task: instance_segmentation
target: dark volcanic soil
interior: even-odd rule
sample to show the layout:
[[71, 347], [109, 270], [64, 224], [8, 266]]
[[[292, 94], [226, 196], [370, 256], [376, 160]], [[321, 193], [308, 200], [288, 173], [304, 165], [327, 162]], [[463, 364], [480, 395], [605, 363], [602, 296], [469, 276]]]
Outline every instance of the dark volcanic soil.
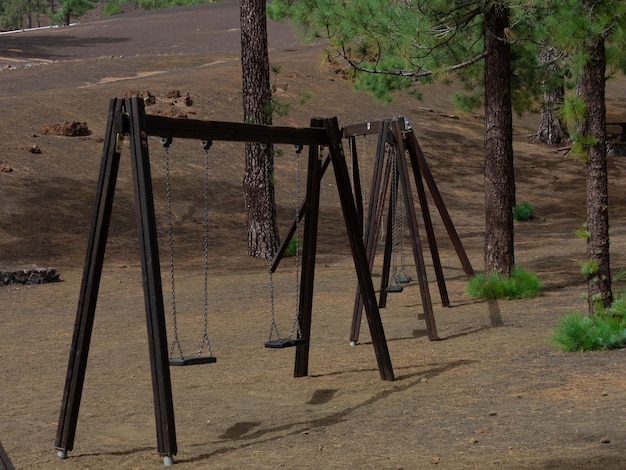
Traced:
[[[515, 131], [517, 198], [535, 205], [536, 219], [516, 225], [516, 262], [541, 277], [545, 288], [540, 298], [520, 301], [475, 302], [465, 295], [465, 277], [438, 217], [435, 222], [452, 308], [443, 308], [434, 283], [430, 284], [440, 342], [427, 341], [418, 286], [414, 280], [381, 311], [397, 381], [381, 382], [365, 321], [359, 346], [350, 347], [348, 340], [356, 280], [332, 173], [323, 180], [309, 378], [292, 379], [293, 350], [274, 351], [263, 348], [270, 322], [266, 262], [248, 258], [242, 195], [243, 149], [240, 144], [215, 143], [210, 153], [209, 333], [217, 364], [172, 369], [179, 451], [177, 468], [399, 468], [626, 469], [624, 350], [586, 354], [560, 354], [547, 340], [559, 314], [584, 307], [585, 286], [577, 264], [585, 255], [585, 244], [573, 234], [585, 219], [584, 167], [561, 151], [534, 142], [535, 116], [516, 120]], [[224, 2], [157, 12], [134, 12], [69, 27], [0, 36], [1, 167], [13, 170], [0, 172], [0, 271], [54, 266], [64, 282], [0, 287], [0, 440], [18, 469], [145, 469], [162, 467], [157, 452], [131, 177], [127, 152], [123, 153], [75, 447], [67, 460], [57, 460], [53, 450], [110, 98], [132, 91], [150, 91], [158, 100], [149, 112], [183, 112], [196, 119], [241, 121], [238, 3]], [[483, 244], [482, 115], [456, 112], [447, 100], [451, 89], [441, 85], [426, 88], [424, 103], [401, 98], [385, 107], [360, 94], [323, 62], [320, 44], [302, 44], [286, 24], [270, 23], [270, 62], [281, 66], [275, 81], [278, 99], [291, 107], [275, 124], [306, 127], [313, 116], [338, 116], [341, 125], [402, 115], [411, 121], [473, 266], [481, 269]], [[185, 349], [193, 350], [202, 330], [202, 264], [203, 154], [198, 142], [175, 141], [171, 148], [179, 328]], [[626, 171], [626, 161], [610, 157], [612, 263], [616, 270], [626, 263], [626, 203], [618, 185]], [[276, 159], [277, 196], [280, 226], [284, 231], [294, 215], [295, 167], [291, 148]], [[166, 261], [163, 153], [156, 138], [150, 144], [162, 259]], [[293, 271], [276, 274], [278, 322], [288, 329], [293, 315]], [[624, 120], [625, 80], [621, 77], [609, 83], [609, 120]], [[85, 122], [92, 134], [82, 137], [43, 135], [42, 126], [67, 121]], [[365, 182], [369, 182], [376, 141], [369, 138], [358, 142]], [[193, 106], [166, 99], [171, 89], [189, 93]], [[163, 279], [169, 303], [168, 267], [163, 265]], [[374, 285], [380, 279], [380, 261], [374, 268]], [[434, 280], [430, 259], [426, 260], [429, 279]]]

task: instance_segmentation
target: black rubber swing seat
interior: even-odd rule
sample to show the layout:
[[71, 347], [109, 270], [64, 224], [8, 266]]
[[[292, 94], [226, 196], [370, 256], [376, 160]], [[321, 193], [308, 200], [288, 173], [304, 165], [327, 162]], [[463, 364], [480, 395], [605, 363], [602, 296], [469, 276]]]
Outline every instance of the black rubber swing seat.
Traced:
[[185, 356], [183, 357], [169, 358], [169, 366], [178, 366], [195, 365], [211, 363], [216, 363], [217, 358], [213, 356]]
[[407, 275], [403, 276], [398, 276], [397, 281], [398, 283], [402, 284], [406, 284], [410, 282], [411, 281], [411, 277]]
[[305, 338], [277, 338], [279, 339], [270, 340], [265, 343], [266, 348], [274, 349], [278, 349], [282, 348], [293, 347], [305, 343]]
[[399, 285], [391, 285], [387, 287], [386, 290], [389, 293], [399, 293], [403, 291], [403, 287]]

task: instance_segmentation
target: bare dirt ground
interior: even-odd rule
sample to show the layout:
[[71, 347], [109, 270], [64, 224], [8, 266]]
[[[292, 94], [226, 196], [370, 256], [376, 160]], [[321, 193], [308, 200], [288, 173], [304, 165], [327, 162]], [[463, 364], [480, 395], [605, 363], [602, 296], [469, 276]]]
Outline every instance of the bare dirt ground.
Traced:
[[[455, 468], [565, 469], [626, 468], [624, 350], [583, 354], [559, 353], [547, 340], [559, 314], [584, 307], [585, 286], [578, 267], [586, 248], [574, 232], [585, 220], [583, 165], [556, 149], [537, 144], [531, 137], [537, 118], [530, 116], [515, 122], [517, 197], [535, 205], [536, 219], [516, 225], [516, 262], [541, 277], [545, 286], [539, 298], [520, 301], [474, 301], [465, 295], [465, 277], [437, 216], [435, 220], [452, 308], [441, 307], [435, 284], [431, 288], [440, 342], [427, 341], [417, 284], [413, 281], [381, 311], [397, 381], [381, 382], [365, 322], [358, 347], [349, 347], [348, 339], [356, 280], [332, 174], [324, 178], [312, 329], [310, 377], [292, 379], [293, 350], [274, 351], [263, 348], [270, 322], [266, 262], [248, 258], [242, 197], [243, 151], [241, 145], [216, 143], [211, 150], [209, 332], [217, 364], [172, 369], [179, 451], [174, 464], [181, 468]], [[0, 195], [0, 271], [55, 266], [61, 273], [62, 283], [0, 287], [0, 440], [18, 468], [42, 469], [160, 468], [157, 452], [129, 159], [123, 157], [75, 447], [66, 460], [58, 460], [53, 451], [109, 101], [131, 90], [150, 90], [163, 108], [176, 106], [194, 118], [241, 121], [238, 4], [229, 2], [154, 13], [136, 12], [59, 29], [0, 36], [0, 101], [2, 109]], [[305, 126], [313, 116], [338, 116], [341, 125], [401, 115], [410, 119], [474, 267], [482, 267], [483, 230], [481, 114], [456, 113], [448, 101], [450, 90], [443, 85], [426, 89], [424, 103], [401, 98], [386, 108], [351, 90], [350, 85], [323, 64], [320, 45], [302, 45], [284, 24], [270, 23], [271, 62], [282, 66], [276, 81], [278, 99], [292, 106], [275, 124]], [[185, 348], [193, 351], [202, 329], [202, 153], [197, 142], [175, 141], [171, 148], [179, 326]], [[618, 186], [626, 171], [626, 160], [610, 157], [612, 261], [616, 269], [626, 264], [626, 203]], [[281, 228], [286, 228], [294, 213], [294, 159], [289, 148], [277, 160], [277, 193]], [[277, 274], [277, 314], [280, 325], [288, 330], [293, 314], [293, 272]], [[150, 141], [157, 212], [164, 230], [163, 154], [156, 139]], [[80, 138], [42, 135], [42, 125], [70, 120], [86, 122], [93, 134]], [[609, 83], [609, 118], [624, 121], [624, 78]], [[174, 88], [190, 94], [194, 105], [166, 105], [166, 93]], [[366, 138], [359, 144], [367, 179], [375, 142]], [[374, 283], [379, 279], [380, 265], [374, 267]], [[299, 98], [306, 93], [312, 97], [303, 105]], [[35, 144], [42, 153], [28, 152]]]

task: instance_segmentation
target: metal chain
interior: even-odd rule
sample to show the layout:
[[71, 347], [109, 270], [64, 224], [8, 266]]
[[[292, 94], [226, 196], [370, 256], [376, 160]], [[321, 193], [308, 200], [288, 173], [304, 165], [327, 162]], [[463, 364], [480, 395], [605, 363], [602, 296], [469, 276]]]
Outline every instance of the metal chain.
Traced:
[[391, 189], [391, 206], [393, 210], [391, 211], [392, 237], [391, 244], [392, 242], [392, 271], [391, 280], [394, 285], [398, 285], [397, 256], [397, 215], [398, 177], [397, 154], [395, 147], [392, 147], [391, 154], [392, 163], [391, 176], [392, 180]]
[[294, 321], [289, 333], [289, 338], [292, 338], [297, 329], [297, 338], [301, 338], [302, 334], [299, 319], [299, 311], [300, 275], [300, 224], [299, 213], [301, 198], [300, 169], [300, 158], [303, 146], [293, 146], [296, 154], [296, 201], [295, 216], [296, 226], [295, 235], [296, 239], [295, 254], [295, 316]]
[[[273, 258], [276, 253], [273, 253], [269, 258], [269, 293], [270, 301], [271, 321], [268, 336], [268, 341], [271, 341], [274, 335], [280, 338], [280, 333], [276, 322], [275, 313], [275, 293], [272, 268], [271, 269]], [[269, 190], [271, 182], [270, 179], [269, 162], [266, 158], [264, 165], [265, 202], [265, 211], [267, 215], [271, 212], [270, 190]], [[272, 237], [273, 232], [271, 223], [271, 219], [268, 215], [265, 220], [265, 232], [268, 237]], [[273, 239], [271, 239], [269, 244], [271, 248], [274, 246]]]
[[174, 257], [173, 232], [172, 213], [171, 181], [170, 180], [170, 162], [169, 147], [172, 141], [171, 138], [161, 138], [160, 141], [164, 148], [165, 162], [165, 173], [167, 224], [167, 229], [169, 252], [169, 269], [171, 288], [171, 303], [173, 323], [173, 339], [169, 353], [170, 359], [173, 355], [176, 348], [181, 358], [184, 357], [178, 333], [175, 282]]
[[406, 215], [405, 199], [402, 196], [400, 199], [400, 208], [399, 206], [400, 214], [400, 270], [398, 276], [398, 282], [403, 283], [408, 283], [410, 280], [406, 267], [405, 244], [405, 237]]
[[209, 149], [211, 145], [211, 141], [203, 141], [202, 146], [205, 152], [204, 159], [205, 169], [204, 192], [204, 268], [204, 285], [203, 308], [203, 335], [199, 343], [198, 355], [202, 354], [205, 347], [209, 356], [213, 355], [208, 335], [208, 287], [209, 271], [208, 267], [209, 227]]
[[[367, 179], [367, 175], [364, 175], [364, 179], [360, 180], [365, 182], [365, 186], [362, 185], [362, 200], [364, 201], [363, 214], [363, 225], [362, 236], [365, 240], [366, 232], [366, 228], [370, 222], [367, 218], [367, 215], [369, 211], [369, 200], [368, 189], [372, 190], [371, 189], [371, 181]], [[366, 136], [367, 135], [363, 134], [363, 145], [362, 160], [362, 164], [359, 169], [364, 168], [370, 168], [370, 163], [367, 156], [367, 141]], [[369, 131], [370, 124], [369, 122], [367, 125]], [[372, 164], [375, 161], [374, 157]]]

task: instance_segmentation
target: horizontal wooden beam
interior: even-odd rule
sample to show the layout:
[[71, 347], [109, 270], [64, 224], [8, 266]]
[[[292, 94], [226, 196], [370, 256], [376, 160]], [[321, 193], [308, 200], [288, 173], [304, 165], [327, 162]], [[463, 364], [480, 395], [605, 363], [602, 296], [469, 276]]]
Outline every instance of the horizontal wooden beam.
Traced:
[[378, 134], [382, 121], [373, 121], [369, 122], [347, 125], [342, 128], [342, 137], [345, 138], [371, 134]]
[[204, 121], [192, 119], [174, 118], [152, 115], [145, 115], [148, 135], [169, 138], [178, 138], [219, 141], [253, 142], [270, 144], [317, 145], [328, 145], [328, 138], [325, 128], [301, 128], [242, 123], [214, 121]]

